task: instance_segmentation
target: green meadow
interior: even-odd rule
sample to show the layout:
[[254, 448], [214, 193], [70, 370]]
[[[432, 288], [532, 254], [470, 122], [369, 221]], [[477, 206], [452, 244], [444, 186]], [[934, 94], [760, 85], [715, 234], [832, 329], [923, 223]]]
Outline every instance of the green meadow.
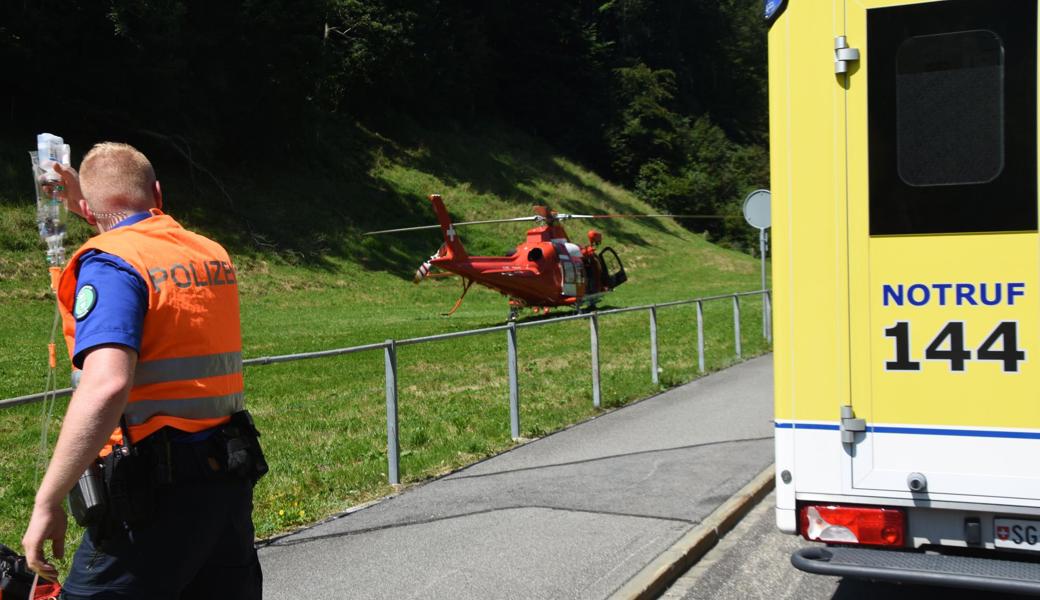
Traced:
[[[248, 358], [330, 349], [498, 325], [507, 320], [506, 298], [475, 285], [456, 314], [444, 317], [462, 290], [458, 278], [430, 279], [413, 286], [411, 273], [440, 246], [439, 231], [373, 237], [361, 236], [363, 230], [436, 223], [425, 196], [440, 192], [456, 221], [531, 215], [530, 205], [544, 202], [564, 213], [653, 213], [652, 207], [520, 133], [501, 132], [480, 138], [457, 132], [407, 136], [392, 142], [373, 133], [363, 160], [230, 169], [219, 186], [177, 164], [156, 164], [166, 195], [166, 210], [189, 226], [225, 242], [236, 261], [241, 296], [244, 355]], [[254, 518], [259, 538], [296, 528], [396, 491], [387, 481], [386, 430], [383, 353], [372, 352], [246, 368], [247, 403], [261, 429], [271, 473], [257, 485]], [[698, 377], [695, 307], [688, 305], [658, 310], [660, 385], [651, 384], [648, 314], [643, 310], [600, 318], [602, 409], [593, 408], [588, 322], [577, 320], [518, 330], [521, 437], [536, 438]], [[505, 333], [495, 333], [398, 348], [400, 469], [403, 485], [424, 481], [511, 447]], [[36, 235], [29, 174], [18, 149], [4, 148], [0, 156], [0, 298], [0, 399], [42, 391], [47, 371], [46, 348], [55, 309]], [[596, 227], [623, 260], [630, 280], [604, 299], [601, 309], [651, 304], [760, 288], [758, 258], [719, 246], [669, 220], [572, 221], [564, 223], [572, 239], [584, 244], [587, 229]], [[0, 410], [0, 543], [17, 548], [31, 508], [37, 472], [43, 405], [37, 404]], [[706, 364], [709, 372], [735, 363], [732, 304], [725, 300], [705, 303]], [[522, 241], [527, 223], [460, 229], [461, 238], [471, 254], [501, 254]], [[766, 353], [760, 297], [741, 299], [743, 356]], [[52, 445], [67, 401], [59, 399], [48, 421]], [[66, 387], [68, 365], [59, 340], [58, 386]], [[82, 224], [73, 224], [70, 245], [90, 234]], [[68, 541], [72, 548], [80, 532], [71, 527]], [[526, 310], [520, 320], [544, 318]], [[202, 199], [227, 197], [209, 207]]]

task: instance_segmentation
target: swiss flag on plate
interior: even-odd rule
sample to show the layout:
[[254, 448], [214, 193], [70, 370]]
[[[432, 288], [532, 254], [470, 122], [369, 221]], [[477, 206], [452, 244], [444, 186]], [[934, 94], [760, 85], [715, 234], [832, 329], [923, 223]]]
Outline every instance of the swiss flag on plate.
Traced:
[[998, 526], [996, 529], [996, 534], [998, 539], [1005, 541], [1009, 538], [1009, 526]]

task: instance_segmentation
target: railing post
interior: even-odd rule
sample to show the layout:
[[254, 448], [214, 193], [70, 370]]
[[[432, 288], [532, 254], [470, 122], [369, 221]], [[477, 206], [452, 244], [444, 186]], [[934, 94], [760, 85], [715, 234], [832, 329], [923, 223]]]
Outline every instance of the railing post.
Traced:
[[397, 367], [396, 346], [394, 340], [387, 340], [384, 348], [385, 366], [386, 401], [387, 435], [388, 475], [389, 483], [394, 484], [400, 484], [399, 471], [399, 452], [397, 390]]
[[659, 384], [658, 346], [657, 337], [657, 315], [656, 306], [651, 306], [649, 310], [650, 344], [652, 377], [652, 382], [655, 386]]
[[741, 348], [740, 305], [739, 300], [739, 296], [735, 295], [732, 296], [733, 302], [733, 310], [735, 345], [736, 358], [741, 358], [742, 353]]
[[592, 381], [593, 401], [594, 407], [599, 408], [601, 403], [600, 375], [598, 322], [597, 313], [593, 312], [589, 320], [590, 324], [590, 340], [592, 371]]
[[772, 315], [771, 294], [769, 291], [765, 291], [763, 298], [764, 303], [763, 308], [764, 334], [767, 342], [772, 342], [771, 328], [772, 320]]
[[696, 303], [697, 329], [697, 340], [698, 368], [700, 373], [705, 373], [704, 342], [703, 313], [703, 302], [698, 300]]
[[510, 321], [507, 333], [508, 364], [510, 411], [511, 436], [513, 440], [518, 440], [520, 436], [519, 400], [518, 377], [517, 344], [516, 324], [515, 321]]

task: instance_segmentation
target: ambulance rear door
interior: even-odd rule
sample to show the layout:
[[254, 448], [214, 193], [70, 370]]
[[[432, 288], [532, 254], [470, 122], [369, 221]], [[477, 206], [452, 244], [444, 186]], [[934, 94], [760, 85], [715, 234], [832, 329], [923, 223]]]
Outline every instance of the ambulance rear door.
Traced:
[[1037, 232], [1037, 2], [1016, 0], [951, 0], [927, 2], [846, 0], [846, 45], [861, 52], [845, 79], [847, 112], [848, 207], [851, 406], [842, 420], [851, 472], [846, 491], [860, 495], [892, 496], [892, 492], [910, 493], [915, 479], [930, 499], [990, 501], [1016, 499], [1029, 506], [1040, 503], [1040, 243]]

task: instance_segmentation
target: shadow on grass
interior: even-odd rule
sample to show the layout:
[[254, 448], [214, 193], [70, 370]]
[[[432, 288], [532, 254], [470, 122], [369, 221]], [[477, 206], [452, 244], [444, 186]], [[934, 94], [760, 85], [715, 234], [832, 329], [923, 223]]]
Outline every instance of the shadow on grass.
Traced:
[[[452, 186], [464, 186], [480, 195], [493, 195], [517, 207], [516, 216], [529, 216], [533, 204], [547, 205], [561, 212], [635, 214], [643, 208], [581, 175], [541, 141], [501, 125], [484, 124], [465, 131], [458, 128], [431, 129], [404, 120], [386, 126], [390, 138], [353, 123], [340, 122], [316, 145], [301, 149], [299, 141], [286, 141], [282, 152], [248, 152], [253, 158], [206, 158], [193, 155], [187, 140], [148, 132], [129, 133], [126, 141], [140, 148], [152, 159], [164, 189], [165, 209], [179, 221], [220, 241], [233, 255], [278, 260], [290, 265], [327, 272], [336, 269], [336, 258], [348, 259], [370, 270], [386, 272], [403, 279], [410, 279], [418, 265], [441, 245], [439, 232], [371, 237], [361, 235], [366, 231], [437, 223], [433, 211], [424, 197], [414, 197], [377, 174], [380, 161], [388, 161]], [[0, 202], [30, 211], [34, 203], [26, 150], [13, 142], [0, 143]], [[647, 240], [620, 221], [596, 220], [594, 225], [609, 243], [645, 245]], [[513, 245], [524, 240], [522, 231], [509, 239], [473, 232], [473, 247]], [[584, 243], [584, 222], [567, 222], [577, 243]], [[73, 138], [76, 159], [94, 141]], [[576, 190], [565, 198], [550, 198], [547, 189], [566, 188]], [[669, 233], [664, 223], [647, 220], [642, 223], [658, 232]]]
[[[490, 194], [523, 206], [524, 213], [515, 216], [526, 216], [530, 206], [544, 205], [562, 212], [581, 214], [597, 214], [606, 211], [612, 214], [638, 214], [642, 208], [616, 195], [607, 194], [601, 186], [590, 184], [564, 166], [551, 149], [542, 142], [515, 132], [491, 129], [492, 137], [482, 137], [470, 134], [458, 134], [448, 137], [411, 160], [402, 159], [403, 163], [419, 170], [433, 174], [450, 185], [466, 184], [478, 194]], [[611, 239], [620, 242], [639, 244], [644, 243], [642, 236], [626, 231], [620, 221], [596, 220], [596, 225]], [[564, 200], [535, 192], [540, 184], [571, 187], [592, 201], [584, 202], [575, 198]], [[663, 223], [647, 220], [648, 226], [662, 232], [668, 231]]]

